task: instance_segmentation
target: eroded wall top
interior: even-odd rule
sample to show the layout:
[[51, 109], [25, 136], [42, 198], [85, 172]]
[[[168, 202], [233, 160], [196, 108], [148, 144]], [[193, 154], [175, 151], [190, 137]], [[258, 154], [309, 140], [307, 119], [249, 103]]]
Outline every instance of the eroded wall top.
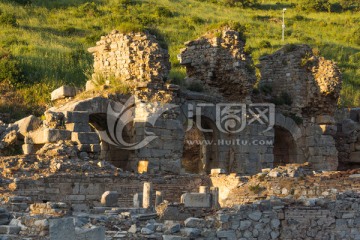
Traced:
[[237, 32], [228, 28], [221, 30], [217, 30], [210, 32], [196, 40], [185, 43], [186, 48], [182, 49], [179, 57], [180, 63], [186, 67], [188, 82], [195, 82], [197, 81], [206, 86], [212, 95], [218, 95], [232, 101], [246, 100], [249, 96], [256, 79], [251, 57], [245, 53], [244, 48], [245, 44], [241, 38], [241, 35]]
[[104, 79], [108, 80], [112, 78], [132, 86], [146, 86], [150, 83], [157, 84], [163, 84], [170, 70], [169, 53], [160, 46], [155, 36], [145, 33], [134, 33], [122, 34], [115, 30], [114, 30], [109, 34], [100, 38], [102, 39], [95, 44], [98, 46], [87, 49], [94, 55], [94, 69], [93, 80]]
[[262, 57], [259, 65], [261, 73], [260, 88], [267, 88], [274, 99], [281, 100], [281, 98], [289, 98], [287, 104], [290, 105], [290, 110], [295, 113], [305, 116], [310, 116], [326, 114], [332, 115], [336, 109], [341, 88], [342, 80], [341, 72], [335, 63], [314, 54], [312, 49], [307, 45], [286, 45], [281, 49], [270, 55]]

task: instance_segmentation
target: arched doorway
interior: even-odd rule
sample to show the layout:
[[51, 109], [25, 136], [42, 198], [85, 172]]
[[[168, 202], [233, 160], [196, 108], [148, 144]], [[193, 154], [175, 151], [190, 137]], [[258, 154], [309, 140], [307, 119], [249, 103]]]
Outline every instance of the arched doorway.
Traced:
[[[121, 168], [125, 170], [129, 170], [128, 163], [129, 165], [129, 159], [132, 151], [125, 149], [121, 146], [114, 145], [105, 141], [102, 138], [100, 133], [102, 157], [105, 160], [111, 163], [116, 167]], [[107, 113], [93, 113], [89, 115], [89, 122], [94, 131], [108, 131], [109, 129], [107, 125]], [[125, 130], [122, 133], [122, 137], [124, 141], [129, 143], [132, 142], [131, 134], [132, 128], [133, 123], [132, 122], [125, 126]]]
[[274, 128], [275, 135], [273, 152], [274, 156], [274, 167], [285, 165], [291, 163], [296, 163], [298, 154], [297, 151], [296, 143], [293, 137], [289, 131], [282, 127], [276, 126]]
[[[218, 157], [218, 153], [216, 141], [217, 141], [217, 137], [216, 127], [214, 123], [209, 119], [207, 117], [201, 116], [200, 123], [201, 126], [199, 128], [195, 123], [197, 122], [195, 117], [194, 126], [190, 130], [185, 133], [182, 162], [182, 167], [186, 172], [191, 173], [195, 173], [199, 174], [203, 173], [208, 174], [212, 168], [218, 167], [217, 159]], [[201, 129], [206, 130], [201, 132]]]

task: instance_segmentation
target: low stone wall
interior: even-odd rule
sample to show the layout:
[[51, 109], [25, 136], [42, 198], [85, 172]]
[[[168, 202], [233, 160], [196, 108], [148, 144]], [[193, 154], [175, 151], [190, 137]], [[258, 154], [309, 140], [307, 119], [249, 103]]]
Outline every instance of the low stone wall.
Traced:
[[203, 185], [207, 185], [206, 177], [197, 176], [193, 175], [175, 176], [170, 175], [166, 176], [150, 176], [132, 175], [128, 174], [123, 176], [103, 175], [84, 176], [64, 175], [58, 175], [36, 180], [21, 180], [16, 183], [16, 188], [12, 194], [20, 196], [24, 196], [31, 197], [33, 202], [64, 202], [69, 204], [75, 210], [84, 210], [96, 206], [100, 206], [100, 199], [102, 194], [106, 191], [117, 191], [119, 194], [119, 207], [133, 207], [133, 194], [143, 191], [143, 183], [150, 180], [154, 185], [154, 190], [162, 191], [166, 200], [175, 202], [179, 202], [182, 194], [186, 192], [198, 192], [199, 186]]
[[213, 239], [259, 239], [263, 240], [270, 239], [284, 239], [288, 240], [295, 239], [358, 239], [360, 228], [360, 213], [359, 209], [360, 195], [351, 192], [337, 195], [336, 200], [331, 201], [323, 199], [307, 199], [300, 202], [296, 202], [285, 200], [271, 200], [261, 201], [255, 204], [237, 206], [236, 210], [222, 211], [217, 214], [215, 223], [218, 227], [216, 231], [214, 228], [203, 230], [203, 232], [208, 237], [213, 237]]

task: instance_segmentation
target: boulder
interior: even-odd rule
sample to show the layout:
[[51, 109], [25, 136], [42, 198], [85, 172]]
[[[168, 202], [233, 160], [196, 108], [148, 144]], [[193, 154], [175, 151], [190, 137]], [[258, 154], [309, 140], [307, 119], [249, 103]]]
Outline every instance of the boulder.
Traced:
[[28, 132], [38, 129], [41, 126], [42, 122], [41, 120], [36, 117], [32, 115], [29, 116], [18, 121], [14, 123], [14, 124], [18, 126], [18, 135], [20, 138], [24, 138]]

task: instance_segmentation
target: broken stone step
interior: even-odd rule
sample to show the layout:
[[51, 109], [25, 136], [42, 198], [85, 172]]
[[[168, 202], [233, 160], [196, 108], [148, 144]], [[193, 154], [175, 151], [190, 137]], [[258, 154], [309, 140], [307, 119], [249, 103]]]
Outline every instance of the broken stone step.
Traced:
[[78, 123], [89, 124], [89, 113], [86, 111], [66, 111], [65, 113], [64, 111], [65, 121], [66, 124], [71, 123]]
[[34, 144], [38, 144], [53, 143], [57, 142], [61, 140], [71, 140], [71, 132], [67, 130], [53, 129], [40, 129], [33, 132], [30, 132], [28, 135], [32, 140]]
[[72, 132], [71, 136], [71, 140], [74, 142], [76, 142], [79, 144], [99, 144], [100, 142], [100, 140], [98, 134], [94, 132]]
[[90, 132], [91, 130], [91, 129], [88, 123], [67, 123], [66, 125], [65, 123], [66, 130], [68, 130], [74, 132]]

